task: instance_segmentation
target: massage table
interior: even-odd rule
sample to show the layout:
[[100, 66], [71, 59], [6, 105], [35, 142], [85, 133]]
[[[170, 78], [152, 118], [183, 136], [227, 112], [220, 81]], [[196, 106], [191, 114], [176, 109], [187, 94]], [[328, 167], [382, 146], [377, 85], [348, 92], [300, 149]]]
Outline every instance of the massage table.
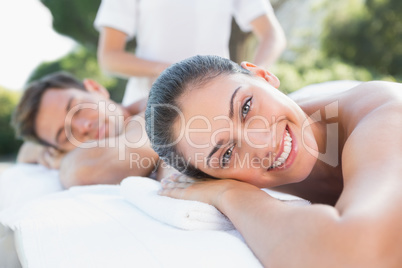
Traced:
[[[4, 172], [0, 177], [1, 201], [0, 219], [1, 253], [0, 267], [26, 267], [41, 268], [72, 267], [79, 268], [94, 267], [98, 268], [107, 267], [262, 267], [246, 244], [243, 238], [226, 217], [213, 207], [199, 202], [174, 199], [157, 195], [160, 183], [149, 178], [137, 177], [126, 178], [120, 185], [105, 185], [79, 186], [64, 190], [59, 182], [57, 171], [48, 169], [40, 165], [24, 164], [17, 164]], [[303, 205], [304, 200], [288, 195], [277, 193], [285, 201]]]

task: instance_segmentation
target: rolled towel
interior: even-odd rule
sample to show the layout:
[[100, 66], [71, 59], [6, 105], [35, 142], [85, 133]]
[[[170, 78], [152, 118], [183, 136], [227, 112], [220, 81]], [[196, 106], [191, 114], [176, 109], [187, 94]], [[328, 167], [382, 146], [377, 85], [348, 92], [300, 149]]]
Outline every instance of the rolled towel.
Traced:
[[[149, 178], [143, 177], [128, 177], [121, 182], [121, 194], [126, 200], [153, 218], [159, 221], [175, 227], [186, 230], [233, 230], [235, 228], [229, 219], [217, 209], [213, 206], [202, 202], [176, 199], [158, 195], [158, 190], [162, 188], [159, 182]], [[281, 193], [266, 189], [262, 189], [273, 197], [292, 205], [306, 205], [311, 204], [307, 201], [295, 196]]]
[[128, 177], [121, 182], [121, 193], [125, 199], [148, 215], [159, 221], [184, 230], [232, 230], [234, 227], [230, 220], [217, 209], [213, 206], [202, 202], [176, 199], [164, 196], [161, 196], [157, 193], [161, 186], [159, 182], [149, 178], [143, 177]]

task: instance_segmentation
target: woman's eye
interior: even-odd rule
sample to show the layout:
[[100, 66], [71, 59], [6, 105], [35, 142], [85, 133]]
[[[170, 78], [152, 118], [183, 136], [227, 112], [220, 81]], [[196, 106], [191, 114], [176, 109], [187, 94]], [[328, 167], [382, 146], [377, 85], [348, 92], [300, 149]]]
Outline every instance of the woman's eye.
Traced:
[[242, 118], [244, 119], [246, 117], [250, 110], [251, 106], [251, 98], [243, 105], [242, 110]]
[[221, 165], [223, 167], [227, 166], [230, 161], [233, 151], [234, 147], [234, 145], [228, 149], [225, 153], [222, 158]]

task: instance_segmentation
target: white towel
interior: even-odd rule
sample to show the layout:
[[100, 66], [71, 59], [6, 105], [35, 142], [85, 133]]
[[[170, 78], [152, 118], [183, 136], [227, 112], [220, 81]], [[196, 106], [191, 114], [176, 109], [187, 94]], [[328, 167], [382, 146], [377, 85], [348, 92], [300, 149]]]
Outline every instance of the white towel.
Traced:
[[159, 195], [157, 193], [161, 186], [159, 182], [145, 177], [128, 177], [121, 182], [121, 193], [125, 199], [150, 216], [159, 221], [184, 230], [231, 230], [235, 228], [226, 216], [213, 206], [197, 201], [181, 200]]
[[[159, 195], [157, 193], [161, 186], [159, 182], [148, 178], [140, 177], [128, 177], [121, 182], [121, 193], [125, 199], [144, 212], [153, 218], [159, 221], [184, 230], [232, 230], [234, 227], [230, 220], [217, 209], [215, 207], [208, 204], [196, 201], [181, 200]], [[310, 203], [303, 199], [290, 195], [266, 189], [262, 189], [275, 198], [293, 205], [306, 205]]]

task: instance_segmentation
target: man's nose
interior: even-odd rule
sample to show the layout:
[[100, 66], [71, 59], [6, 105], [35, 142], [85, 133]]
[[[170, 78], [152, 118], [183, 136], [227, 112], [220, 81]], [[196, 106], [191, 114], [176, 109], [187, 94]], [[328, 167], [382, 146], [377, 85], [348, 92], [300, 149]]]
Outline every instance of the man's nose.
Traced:
[[75, 118], [77, 119], [73, 120], [73, 126], [77, 134], [78, 133], [82, 135], [85, 135], [89, 133], [92, 126], [92, 125], [91, 121], [85, 118]]

